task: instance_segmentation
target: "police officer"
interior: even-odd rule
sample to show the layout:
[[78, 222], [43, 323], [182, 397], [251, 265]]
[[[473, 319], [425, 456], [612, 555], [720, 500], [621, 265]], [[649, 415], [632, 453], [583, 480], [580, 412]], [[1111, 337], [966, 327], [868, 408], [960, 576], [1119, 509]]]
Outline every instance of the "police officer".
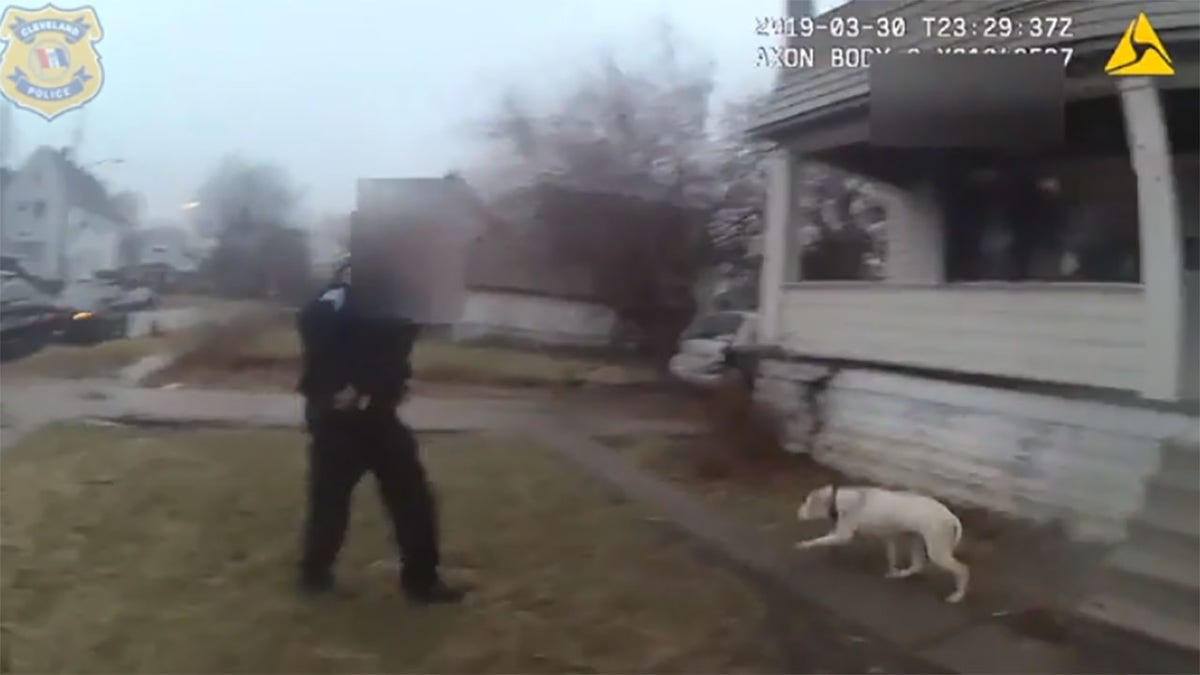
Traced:
[[396, 408], [404, 396], [410, 375], [409, 356], [418, 332], [416, 324], [403, 319], [367, 315], [356, 308], [347, 260], [332, 283], [320, 296], [303, 307], [297, 321], [303, 347], [303, 370], [298, 387], [305, 398], [305, 421], [311, 440], [309, 449], [308, 502], [300, 575], [301, 588], [309, 593], [329, 590], [333, 585], [332, 569], [347, 530], [351, 493], [365, 471], [373, 472], [403, 560], [399, 586], [411, 600], [422, 603], [443, 603], [461, 600], [462, 591], [446, 585], [438, 575], [439, 553], [434, 500], [419, 458], [417, 443], [411, 429], [398, 419]]

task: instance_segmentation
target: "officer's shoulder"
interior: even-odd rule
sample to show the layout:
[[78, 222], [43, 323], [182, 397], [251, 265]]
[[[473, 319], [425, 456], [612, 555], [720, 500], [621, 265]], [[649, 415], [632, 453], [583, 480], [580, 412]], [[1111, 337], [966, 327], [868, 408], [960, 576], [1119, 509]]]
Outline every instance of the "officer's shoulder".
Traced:
[[339, 311], [345, 306], [347, 293], [345, 286], [334, 286], [326, 289], [316, 300], [316, 303], [330, 305], [335, 311]]

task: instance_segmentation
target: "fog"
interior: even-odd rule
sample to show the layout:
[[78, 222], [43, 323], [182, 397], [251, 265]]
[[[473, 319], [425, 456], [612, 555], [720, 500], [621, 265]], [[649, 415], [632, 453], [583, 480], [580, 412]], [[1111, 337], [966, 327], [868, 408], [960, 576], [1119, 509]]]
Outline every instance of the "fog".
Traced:
[[768, 90], [774, 72], [754, 66], [754, 51], [765, 40], [754, 33], [754, 16], [780, 14], [783, 0], [723, 0], [465, 0], [455, 3], [409, 0], [402, 2], [297, 3], [275, 0], [148, 3], [141, 0], [99, 0], [93, 3], [105, 33], [98, 45], [107, 80], [94, 101], [49, 123], [27, 111], [13, 111], [14, 137], [8, 161], [18, 161], [39, 145], [76, 145], [79, 158], [113, 188], [142, 192], [151, 218], [175, 217], [223, 155], [235, 154], [284, 166], [303, 191], [305, 213], [345, 212], [351, 205], [356, 177], [437, 175], [472, 165], [480, 151], [479, 122], [493, 110], [506, 87], [516, 84], [533, 94], [550, 95], [605, 48], [620, 62], [640, 64], [657, 20], [668, 20], [684, 38], [706, 49], [717, 62], [717, 101]]

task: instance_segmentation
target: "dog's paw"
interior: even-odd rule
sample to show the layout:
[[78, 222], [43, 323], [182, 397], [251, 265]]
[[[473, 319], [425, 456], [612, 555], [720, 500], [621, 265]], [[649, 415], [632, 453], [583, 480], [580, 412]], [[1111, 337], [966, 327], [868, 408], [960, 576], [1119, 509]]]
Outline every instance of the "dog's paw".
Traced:
[[905, 577], [904, 570], [890, 570], [884, 574], [884, 578], [889, 579], [900, 579]]
[[945, 602], [952, 604], [956, 604], [962, 601], [965, 595], [965, 592], [956, 592], [946, 597]]

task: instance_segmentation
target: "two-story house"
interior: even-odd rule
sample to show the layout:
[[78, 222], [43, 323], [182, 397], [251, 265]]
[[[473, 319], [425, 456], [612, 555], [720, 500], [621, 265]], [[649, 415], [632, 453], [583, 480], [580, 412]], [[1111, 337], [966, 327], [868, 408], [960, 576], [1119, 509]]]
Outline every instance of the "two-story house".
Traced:
[[8, 180], [0, 210], [0, 244], [7, 255], [19, 258], [30, 273], [45, 279], [66, 282], [94, 277], [97, 272], [119, 268], [120, 238], [125, 226], [124, 218], [114, 206], [104, 186], [92, 175], [75, 163], [66, 149], [60, 150], [44, 146], [37, 149]]

